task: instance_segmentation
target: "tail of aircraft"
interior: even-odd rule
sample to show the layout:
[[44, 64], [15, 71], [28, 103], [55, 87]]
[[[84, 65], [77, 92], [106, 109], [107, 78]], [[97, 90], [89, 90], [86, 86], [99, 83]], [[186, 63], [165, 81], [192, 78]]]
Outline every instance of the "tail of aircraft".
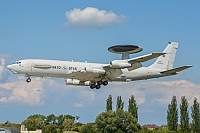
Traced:
[[178, 43], [176, 42], [169, 42], [169, 44], [165, 49], [163, 52], [163, 53], [167, 53], [159, 57], [158, 58], [150, 67], [151, 67], [163, 70], [169, 70], [173, 68], [173, 66], [175, 58], [176, 52], [178, 47]]

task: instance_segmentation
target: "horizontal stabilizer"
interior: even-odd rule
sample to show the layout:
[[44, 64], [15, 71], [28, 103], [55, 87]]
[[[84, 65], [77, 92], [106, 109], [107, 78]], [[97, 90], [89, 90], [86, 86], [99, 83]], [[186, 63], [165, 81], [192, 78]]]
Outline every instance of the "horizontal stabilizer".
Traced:
[[128, 60], [129, 63], [140, 62], [144, 62], [152, 59], [160, 56], [165, 54], [167, 53], [158, 52], [157, 53], [153, 53], [141, 56], [135, 58], [129, 59]]
[[188, 66], [184, 66], [172, 69], [165, 71], [159, 73], [166, 74], [175, 74], [179, 72], [189, 68], [193, 66], [191, 65], [186, 65]]

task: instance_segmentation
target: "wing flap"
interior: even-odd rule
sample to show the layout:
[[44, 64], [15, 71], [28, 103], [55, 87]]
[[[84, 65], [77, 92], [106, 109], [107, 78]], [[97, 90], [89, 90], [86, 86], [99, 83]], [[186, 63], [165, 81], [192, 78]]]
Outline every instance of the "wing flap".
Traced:
[[184, 66], [172, 69], [165, 71], [159, 73], [166, 74], [175, 74], [179, 72], [189, 68], [193, 66], [191, 65], [188, 65]]
[[135, 58], [129, 59], [128, 60], [129, 63], [140, 62], [144, 62], [152, 59], [160, 56], [165, 54], [167, 53], [160, 52], [157, 52], [153, 53], [141, 56]]
[[112, 81], [113, 80], [115, 79], [122, 74], [122, 73], [121, 69], [111, 69], [107, 71], [106, 74], [106, 78], [107, 78]]
[[67, 72], [67, 77], [74, 78], [72, 79], [77, 79], [82, 81], [86, 81], [91, 80], [91, 81], [94, 80], [95, 77], [99, 77], [100, 74], [94, 73], [90, 73], [82, 71], [73, 71], [68, 73]]

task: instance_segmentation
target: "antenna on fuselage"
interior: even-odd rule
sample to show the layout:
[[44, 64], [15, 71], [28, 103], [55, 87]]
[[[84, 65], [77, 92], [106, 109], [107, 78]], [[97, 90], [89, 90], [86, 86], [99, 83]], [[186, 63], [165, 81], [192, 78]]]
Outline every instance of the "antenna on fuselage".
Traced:
[[116, 54], [122, 54], [122, 60], [127, 59], [131, 58], [130, 57], [130, 54], [141, 52], [143, 49], [138, 46], [134, 45], [114, 45], [116, 46], [112, 46], [108, 48], [108, 51]]

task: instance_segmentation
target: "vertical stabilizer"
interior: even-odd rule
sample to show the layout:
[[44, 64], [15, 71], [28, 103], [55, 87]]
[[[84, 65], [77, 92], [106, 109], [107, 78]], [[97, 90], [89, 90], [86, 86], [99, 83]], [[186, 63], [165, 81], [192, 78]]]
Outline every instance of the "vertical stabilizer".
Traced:
[[169, 42], [168, 46], [167, 46], [163, 52], [163, 53], [167, 53], [159, 57], [158, 58], [150, 67], [156, 68], [164, 70], [168, 70], [173, 68], [174, 61], [176, 53], [178, 47], [178, 43], [176, 42]]

